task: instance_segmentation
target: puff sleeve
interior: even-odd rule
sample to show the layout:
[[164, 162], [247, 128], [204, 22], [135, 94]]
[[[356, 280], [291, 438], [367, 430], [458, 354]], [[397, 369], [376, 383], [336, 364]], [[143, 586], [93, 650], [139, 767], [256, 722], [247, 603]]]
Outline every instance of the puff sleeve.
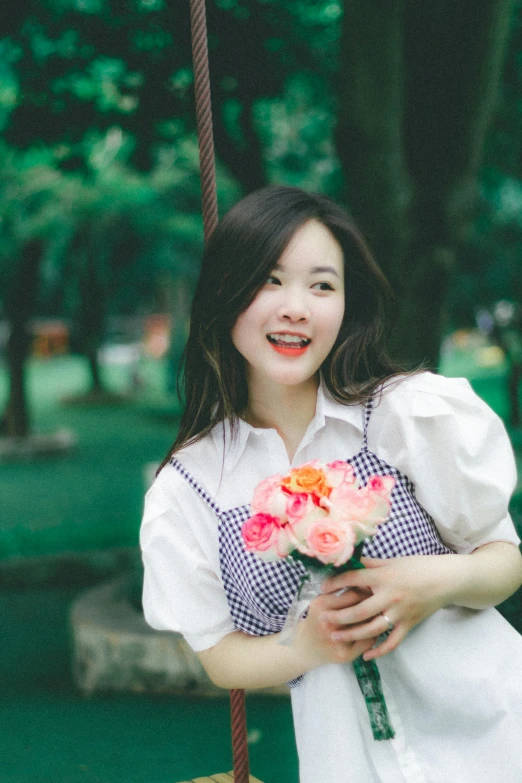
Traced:
[[147, 494], [140, 536], [140, 543], [144, 568], [143, 609], [146, 622], [156, 629], [181, 633], [195, 652], [214, 646], [225, 635], [235, 630], [215, 559], [218, 551], [217, 540], [212, 540], [214, 519], [205, 520], [210, 510], [197, 498], [183, 497], [183, 487], [177, 475], [165, 467]]
[[459, 553], [468, 553], [489, 542], [505, 541], [516, 545], [520, 543], [508, 511], [509, 500], [516, 485], [516, 467], [512, 448], [502, 421], [475, 393], [466, 379], [451, 379], [429, 373], [423, 373], [403, 381], [387, 401], [383, 397], [383, 409], [380, 413], [384, 440], [393, 441], [398, 460], [394, 464], [413, 481], [418, 500], [434, 520], [444, 543]]

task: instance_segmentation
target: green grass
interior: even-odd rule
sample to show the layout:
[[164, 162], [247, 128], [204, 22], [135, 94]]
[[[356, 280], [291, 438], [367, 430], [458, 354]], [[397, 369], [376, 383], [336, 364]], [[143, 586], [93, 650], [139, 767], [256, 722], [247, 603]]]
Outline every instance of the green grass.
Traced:
[[[137, 543], [144, 490], [143, 467], [145, 463], [161, 460], [175, 437], [175, 420], [171, 414], [173, 406], [162, 392], [163, 366], [152, 362], [143, 368], [148, 384], [133, 403], [100, 407], [64, 406], [60, 401], [60, 397], [85, 391], [88, 382], [85, 364], [75, 356], [31, 363], [29, 374], [30, 402], [35, 426], [39, 431], [48, 432], [61, 428], [72, 429], [79, 442], [74, 451], [65, 455], [41, 458], [36, 461], [1, 465], [2, 487], [0, 503], [0, 559], [21, 555], [28, 556], [133, 545]], [[114, 366], [106, 372], [111, 389], [124, 392], [128, 384], [128, 369]], [[6, 382], [5, 373], [0, 373], [0, 399], [5, 396]]]

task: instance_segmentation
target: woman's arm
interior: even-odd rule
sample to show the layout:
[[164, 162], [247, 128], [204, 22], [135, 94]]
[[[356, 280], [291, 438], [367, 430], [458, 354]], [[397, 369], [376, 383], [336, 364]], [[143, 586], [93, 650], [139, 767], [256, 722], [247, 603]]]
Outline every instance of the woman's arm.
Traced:
[[348, 608], [335, 607], [324, 614], [326, 620], [337, 628], [333, 633], [334, 640], [350, 641], [363, 640], [369, 635], [377, 636], [389, 628], [383, 613], [393, 622], [394, 629], [380, 645], [364, 655], [365, 659], [381, 657], [396, 648], [413, 627], [439, 609], [452, 604], [480, 610], [501, 603], [522, 585], [522, 558], [517, 546], [504, 542], [492, 542], [481, 547], [468, 555], [411, 556], [386, 560], [363, 559], [367, 569], [349, 572], [327, 580], [322, 588], [332, 595], [342, 587], [370, 588], [372, 596], [356, 605]]
[[482, 609], [497, 605], [513, 594], [522, 585], [522, 557], [518, 547], [506, 542], [492, 542], [478, 548], [468, 556], [462, 555], [454, 556], [467, 558], [460, 579], [450, 603], [474, 609]]
[[298, 623], [294, 641], [291, 645], [281, 644], [279, 640], [280, 634], [257, 637], [237, 631], [222, 638], [218, 644], [197, 654], [213, 684], [223, 688], [264, 688], [281, 684], [297, 677], [318, 666], [330, 663], [343, 663], [352, 661], [371, 648], [377, 639], [371, 635], [363, 640], [347, 641], [335, 641], [330, 637], [334, 627], [320, 618], [335, 605], [341, 605], [345, 608], [361, 600], [365, 593], [350, 591], [341, 596], [321, 595], [311, 603], [306, 619]]

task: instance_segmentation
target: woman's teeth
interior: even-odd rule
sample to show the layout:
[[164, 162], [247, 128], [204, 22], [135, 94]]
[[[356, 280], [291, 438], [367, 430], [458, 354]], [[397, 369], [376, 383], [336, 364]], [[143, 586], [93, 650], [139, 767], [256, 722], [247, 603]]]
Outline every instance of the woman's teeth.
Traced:
[[283, 334], [268, 334], [267, 338], [271, 343], [283, 346], [289, 346], [302, 347], [308, 345], [311, 341], [310, 339], [301, 337], [297, 335]]

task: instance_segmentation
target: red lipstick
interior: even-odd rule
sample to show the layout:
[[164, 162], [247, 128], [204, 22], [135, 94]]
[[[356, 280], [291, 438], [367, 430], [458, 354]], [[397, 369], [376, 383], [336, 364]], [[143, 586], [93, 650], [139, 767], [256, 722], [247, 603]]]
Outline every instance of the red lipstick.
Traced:
[[302, 355], [307, 349], [309, 345], [302, 346], [298, 344], [294, 347], [287, 346], [283, 346], [270, 342], [271, 347], [276, 351], [281, 354], [286, 356], [290, 356], [294, 357]]
[[280, 345], [271, 344], [275, 351], [283, 355], [290, 356], [299, 356], [303, 354], [307, 350], [308, 346], [292, 348], [279, 346]]

